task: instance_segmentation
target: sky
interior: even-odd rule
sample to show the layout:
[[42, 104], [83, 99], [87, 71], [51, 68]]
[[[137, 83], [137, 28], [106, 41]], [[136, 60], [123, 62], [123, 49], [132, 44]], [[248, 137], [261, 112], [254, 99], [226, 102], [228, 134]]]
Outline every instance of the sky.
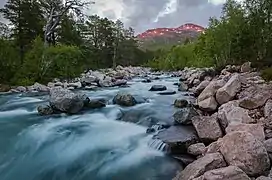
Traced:
[[[151, 28], [166, 27], [177, 27], [185, 23], [194, 23], [206, 27], [208, 24], [209, 17], [216, 16], [216, 17], [220, 16], [222, 5], [226, 0], [94, 0], [95, 4], [90, 6], [87, 10], [88, 14], [97, 14], [103, 17], [107, 17], [113, 20], [119, 19], [123, 21], [127, 27], [129, 26], [135, 29], [136, 33], [140, 33], [146, 30]], [[0, 0], [0, 7], [4, 6], [6, 0]]]

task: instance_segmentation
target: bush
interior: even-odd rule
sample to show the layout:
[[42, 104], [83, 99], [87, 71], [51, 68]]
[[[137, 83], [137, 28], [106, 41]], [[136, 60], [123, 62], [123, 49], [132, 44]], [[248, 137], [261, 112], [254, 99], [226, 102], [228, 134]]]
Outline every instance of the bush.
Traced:
[[271, 68], [267, 68], [261, 71], [261, 74], [262, 78], [266, 80], [267, 81], [271, 81], [272, 79], [272, 68], [270, 67]]

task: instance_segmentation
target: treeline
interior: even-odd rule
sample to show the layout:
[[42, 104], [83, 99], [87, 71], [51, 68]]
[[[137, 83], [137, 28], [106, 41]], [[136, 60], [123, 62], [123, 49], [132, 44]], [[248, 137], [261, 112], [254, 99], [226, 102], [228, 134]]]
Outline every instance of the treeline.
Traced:
[[218, 68], [221, 68], [228, 64], [240, 64], [246, 61], [251, 61], [256, 68], [263, 69], [272, 66], [272, 1], [262, 0], [245, 0], [242, 2], [237, 2], [233, 0], [227, 0], [223, 7], [221, 17], [219, 18], [210, 18], [209, 25], [205, 32], [201, 35], [197, 41], [174, 47], [168, 51], [161, 50], [157, 52], [157, 57], [149, 62], [148, 65], [160, 69], [181, 69], [187, 66], [194, 66], [198, 67], [209, 66], [214, 66]]
[[0, 13], [10, 24], [0, 23], [0, 84], [30, 85], [36, 81], [45, 83], [55, 78], [72, 78], [77, 76], [85, 70], [92, 69], [114, 67], [118, 64], [123, 66], [132, 65], [138, 65], [142, 64], [152, 57], [150, 52], [141, 51], [137, 46], [137, 42], [134, 36], [134, 30], [131, 28], [125, 28], [122, 22], [118, 20], [114, 22], [106, 18], [102, 18], [98, 16], [88, 16], [83, 15], [84, 7], [90, 6], [89, 4], [80, 0], [66, 0], [65, 3], [61, 0], [8, 0], [4, 8], [0, 9]]

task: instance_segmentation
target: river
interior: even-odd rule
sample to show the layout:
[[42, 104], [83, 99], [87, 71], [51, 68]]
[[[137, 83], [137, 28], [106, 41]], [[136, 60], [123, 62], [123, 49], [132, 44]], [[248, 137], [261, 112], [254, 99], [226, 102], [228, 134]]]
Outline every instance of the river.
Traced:
[[[173, 122], [172, 114], [177, 110], [173, 106], [174, 100], [184, 95], [180, 92], [174, 95], [159, 95], [155, 92], [148, 91], [151, 86], [155, 84], [165, 85], [170, 90], [177, 90], [177, 86], [173, 85], [179, 79], [160, 75], [160, 79], [147, 84], [141, 82], [142, 79], [136, 78], [128, 82], [131, 87], [123, 88], [116, 88], [98, 89], [94, 91], [80, 91], [86, 94], [91, 98], [103, 98], [109, 101], [107, 107], [100, 109], [87, 111], [77, 115], [69, 116], [64, 114], [45, 117], [38, 115], [36, 109], [38, 105], [47, 103], [48, 95], [34, 96], [24, 94], [0, 95], [0, 180], [129, 180], [168, 180], [173, 178], [178, 170], [182, 168], [178, 162], [164, 152], [158, 147], [150, 145], [152, 141], [152, 134], [146, 134], [147, 128], [157, 123], [171, 125]], [[132, 107], [122, 107], [111, 104], [112, 98], [120, 91], [128, 92], [135, 96], [137, 100], [144, 102]]]

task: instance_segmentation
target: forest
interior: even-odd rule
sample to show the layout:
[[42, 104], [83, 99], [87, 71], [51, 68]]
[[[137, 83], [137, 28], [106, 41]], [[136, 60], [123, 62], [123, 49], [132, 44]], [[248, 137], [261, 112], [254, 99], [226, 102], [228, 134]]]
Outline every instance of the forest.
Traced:
[[114, 21], [94, 15], [86, 16], [83, 11], [85, 6], [92, 6], [85, 2], [77, 0], [69, 0], [64, 3], [60, 0], [8, 0], [4, 8], [0, 9], [0, 15], [6, 19], [8, 23], [0, 22], [0, 84], [21, 85], [27, 85], [37, 82], [45, 83], [55, 78], [70, 79], [89, 69], [95, 69], [130, 65], [134, 66], [139, 65], [148, 66], [160, 70], [180, 70], [186, 67], [214, 67], [220, 69], [229, 64], [240, 64], [250, 60], [255, 68], [261, 69], [266, 79], [272, 79], [272, 58], [272, 1], [262, 0], [246, 0], [242, 2], [237, 2], [233, 0], [227, 0], [222, 9], [222, 13], [219, 18], [211, 17], [207, 29], [194, 41], [185, 41], [185, 43], [152, 51], [142, 49], [138, 47], [133, 28], [126, 28], [120, 20]]

